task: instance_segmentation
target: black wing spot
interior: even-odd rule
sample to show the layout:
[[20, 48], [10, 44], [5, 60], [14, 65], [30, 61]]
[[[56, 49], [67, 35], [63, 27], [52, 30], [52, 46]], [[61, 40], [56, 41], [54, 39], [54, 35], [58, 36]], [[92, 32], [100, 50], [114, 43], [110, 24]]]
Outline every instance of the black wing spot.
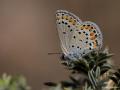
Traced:
[[72, 30], [71, 28], [70, 32], [74, 31]]
[[76, 37], [77, 36], [73, 36], [74, 40]]
[[70, 28], [70, 25], [67, 26]]
[[69, 23], [65, 22], [65, 26], [66, 25]]
[[91, 26], [89, 24], [86, 26]]
[[95, 40], [96, 43], [99, 43], [97, 42], [99, 41]]
[[90, 28], [93, 29], [93, 27]]
[[88, 49], [91, 50], [91, 48]]
[[82, 26], [85, 27], [85, 25]]
[[97, 34], [94, 36], [97, 37]]
[[85, 31], [82, 32], [85, 33]]
[[83, 52], [83, 56], [85, 53], [86, 52]]
[[68, 20], [68, 18], [65, 19]]
[[66, 32], [63, 32], [63, 34], [66, 34]]
[[81, 32], [77, 32], [80, 34], [81, 34]]
[[90, 46], [93, 46], [91, 45], [93, 44], [89, 43]]
[[96, 33], [95, 29], [93, 32]]
[[78, 41], [83, 41], [81, 39]]
[[71, 46], [74, 47], [74, 45]]
[[84, 42], [87, 43], [88, 43], [88, 41]]
[[56, 15], [59, 16], [58, 12]]
[[64, 21], [61, 22], [64, 24]]
[[85, 35], [88, 36], [87, 32]]
[[79, 46], [76, 47], [79, 48]]

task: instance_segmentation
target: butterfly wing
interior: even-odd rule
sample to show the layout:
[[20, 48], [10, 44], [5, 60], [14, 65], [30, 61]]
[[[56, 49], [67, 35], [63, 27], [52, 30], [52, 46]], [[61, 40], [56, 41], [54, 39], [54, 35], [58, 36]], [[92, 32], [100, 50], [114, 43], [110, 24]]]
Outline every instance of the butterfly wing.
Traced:
[[63, 52], [65, 55], [66, 56], [73, 60], [74, 59], [78, 59], [78, 58], [80, 59], [85, 55], [94, 50], [97, 50], [101, 48], [102, 46], [102, 34], [98, 26], [94, 23], [90, 21], [87, 21], [83, 22], [75, 15], [74, 14], [64, 10], [58, 10], [56, 13], [56, 18], [57, 28], [58, 30], [61, 43], [61, 47]]
[[62, 50], [65, 55], [68, 56], [70, 53], [70, 45], [74, 30], [76, 29], [76, 26], [80, 25], [82, 21], [76, 16], [73, 14], [67, 11], [63, 10], [57, 10], [56, 15], [56, 19], [57, 27], [60, 39], [61, 45]]
[[73, 34], [70, 45], [70, 52], [73, 52], [76, 56], [76, 57], [80, 59], [83, 56], [94, 50], [99, 50], [102, 46], [102, 38], [103, 40], [102, 34], [98, 26], [94, 23], [90, 21], [86, 21], [84, 22], [77, 27], [76, 28], [76, 29]]

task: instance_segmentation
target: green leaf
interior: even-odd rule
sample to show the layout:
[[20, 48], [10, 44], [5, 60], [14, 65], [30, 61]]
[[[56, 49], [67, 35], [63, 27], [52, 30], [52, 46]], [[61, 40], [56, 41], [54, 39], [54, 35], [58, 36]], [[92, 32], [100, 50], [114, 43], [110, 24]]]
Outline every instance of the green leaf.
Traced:
[[22, 76], [11, 76], [6, 74], [2, 74], [4, 75], [0, 78], [0, 90], [28, 90], [31, 89], [27, 86], [25, 78]]
[[89, 67], [86, 61], [84, 60], [81, 60], [73, 62], [73, 68], [72, 66], [71, 70], [74, 70], [81, 73], [82, 72], [86, 74], [88, 73]]
[[89, 71], [88, 74], [89, 79], [94, 89], [97, 87], [97, 83], [92, 71]]
[[97, 67], [96, 69], [95, 76], [96, 74], [96, 78], [100, 77], [100, 67]]

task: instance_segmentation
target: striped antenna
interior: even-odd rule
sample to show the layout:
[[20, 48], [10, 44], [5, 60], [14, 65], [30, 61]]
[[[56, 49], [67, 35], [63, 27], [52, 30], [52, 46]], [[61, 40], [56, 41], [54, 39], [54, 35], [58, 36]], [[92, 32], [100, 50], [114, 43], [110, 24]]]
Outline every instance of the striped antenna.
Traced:
[[59, 54], [63, 54], [61, 53], [48, 53], [48, 55]]

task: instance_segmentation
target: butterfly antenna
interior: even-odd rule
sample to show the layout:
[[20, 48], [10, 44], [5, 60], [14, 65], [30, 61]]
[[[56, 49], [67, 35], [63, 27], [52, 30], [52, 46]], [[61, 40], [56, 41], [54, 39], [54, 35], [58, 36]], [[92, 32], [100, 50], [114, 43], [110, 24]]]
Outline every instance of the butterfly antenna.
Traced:
[[63, 54], [61, 53], [48, 53], [48, 55], [59, 54]]

